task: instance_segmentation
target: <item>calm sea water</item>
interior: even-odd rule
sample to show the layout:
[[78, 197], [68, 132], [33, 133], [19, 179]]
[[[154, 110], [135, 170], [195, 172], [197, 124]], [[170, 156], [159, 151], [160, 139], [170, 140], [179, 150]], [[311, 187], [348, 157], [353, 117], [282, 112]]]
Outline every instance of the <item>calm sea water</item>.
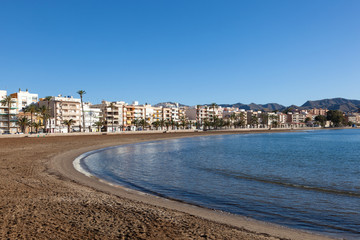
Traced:
[[262, 134], [210, 136], [152, 142], [128, 145], [102, 150], [85, 157], [81, 163], [83, 168], [91, 174], [111, 182], [131, 188], [165, 197], [178, 199], [194, 204], [225, 211], [296, 228], [320, 232], [333, 236], [351, 239], [360, 239], [360, 130], [333, 130]]

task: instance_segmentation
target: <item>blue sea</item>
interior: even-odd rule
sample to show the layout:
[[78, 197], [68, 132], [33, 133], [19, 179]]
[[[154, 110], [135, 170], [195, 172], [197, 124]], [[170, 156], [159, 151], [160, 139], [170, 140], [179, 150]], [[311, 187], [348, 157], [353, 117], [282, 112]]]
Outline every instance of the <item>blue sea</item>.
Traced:
[[330, 130], [259, 134], [208, 136], [158, 141], [127, 145], [104, 149], [93, 153], [82, 159], [81, 166], [92, 175], [120, 185], [156, 195], [183, 201], [212, 209], [216, 209], [294, 228], [308, 230], [332, 236], [350, 239], [360, 239], [360, 130], [354, 129]]

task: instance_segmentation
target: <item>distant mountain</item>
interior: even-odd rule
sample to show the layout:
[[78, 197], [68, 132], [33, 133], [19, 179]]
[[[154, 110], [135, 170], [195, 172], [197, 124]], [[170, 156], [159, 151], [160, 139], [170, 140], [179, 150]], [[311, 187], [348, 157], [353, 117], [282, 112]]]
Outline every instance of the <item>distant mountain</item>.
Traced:
[[[178, 103], [173, 102], [161, 102], [163, 103], [158, 103], [153, 106], [156, 107], [168, 107], [168, 108], [172, 107], [176, 107], [176, 105]], [[178, 106], [181, 107], [185, 107], [188, 106], [180, 103], [179, 103], [178, 104]]]
[[226, 107], [235, 107], [241, 109], [249, 110], [262, 111], [260, 110], [267, 111], [276, 111], [276, 110], [280, 111], [286, 108], [285, 106], [276, 103], [258, 104], [252, 103], [248, 104], [236, 103], [234, 104], [219, 104], [219, 106]]
[[312, 101], [308, 101], [304, 103], [304, 104], [300, 107], [304, 109], [319, 108], [326, 108], [329, 110], [339, 110], [344, 112], [357, 111], [360, 107], [360, 100], [352, 100], [341, 98], [335, 98], [331, 99], [327, 99]]
[[[224, 108], [226, 107], [233, 107], [241, 109], [259, 111], [282, 111], [288, 108], [299, 109], [325, 108], [329, 110], [339, 110], [345, 112], [349, 112], [358, 111], [360, 108], [360, 100], [352, 100], [341, 98], [334, 98], [332, 99], [326, 99], [313, 101], [309, 100], [300, 106], [292, 105], [287, 107], [283, 105], [276, 103], [258, 104], [254, 103], [246, 104], [239, 103], [231, 104], [217, 104]], [[169, 107], [174, 107], [176, 106], [174, 102], [162, 102], [164, 103], [159, 103], [153, 106], [160, 107], [158, 106]], [[179, 104], [180, 107], [187, 106], [183, 104]], [[207, 106], [211, 106], [211, 104], [206, 104]]]

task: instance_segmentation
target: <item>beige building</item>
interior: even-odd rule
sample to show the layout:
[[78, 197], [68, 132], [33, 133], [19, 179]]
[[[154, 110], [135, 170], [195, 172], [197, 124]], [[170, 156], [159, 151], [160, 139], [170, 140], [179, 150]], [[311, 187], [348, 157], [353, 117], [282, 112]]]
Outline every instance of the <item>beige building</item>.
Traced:
[[103, 129], [104, 128], [106, 132], [117, 132], [125, 130], [127, 117], [126, 118], [127, 112], [126, 103], [122, 101], [116, 101], [112, 102], [106, 101], [102, 101], [102, 103], [100, 104], [92, 105], [93, 108], [99, 108], [101, 111], [101, 116], [100, 121], [102, 121], [104, 125]]
[[213, 121], [214, 118], [222, 118], [223, 116], [223, 108], [221, 107], [213, 107], [205, 105], [201, 106], [202, 105], [197, 105], [197, 106], [185, 109], [184, 113], [185, 115], [189, 120], [190, 121], [195, 124], [198, 124], [198, 128], [199, 127], [203, 125], [205, 121]]
[[81, 101], [80, 99], [74, 98], [71, 96], [64, 96], [60, 95], [56, 97], [52, 97], [49, 102], [44, 99], [40, 99], [39, 104], [41, 106], [45, 105], [50, 107], [49, 111], [51, 119], [50, 117], [51, 124], [46, 125], [51, 132], [60, 133], [64, 133], [68, 132], [68, 127], [64, 123], [64, 121], [68, 121], [72, 119], [73, 123], [69, 131], [80, 131], [80, 126], [82, 120]]

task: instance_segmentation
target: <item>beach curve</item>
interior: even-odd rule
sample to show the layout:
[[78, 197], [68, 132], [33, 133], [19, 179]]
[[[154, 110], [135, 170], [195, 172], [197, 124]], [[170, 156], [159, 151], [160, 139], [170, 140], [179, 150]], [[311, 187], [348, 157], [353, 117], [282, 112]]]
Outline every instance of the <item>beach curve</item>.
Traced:
[[[66, 164], [66, 169], [64, 169], [67, 173], [71, 172], [73, 168], [77, 171], [86, 176], [84, 179], [73, 173], [71, 173], [71, 176], [77, 176], [73, 180], [77, 180], [84, 184], [86, 184], [99, 190], [103, 191], [133, 200], [150, 204], [159, 207], [164, 207], [168, 209], [179, 211], [222, 224], [234, 227], [240, 229], [245, 229], [250, 232], [266, 236], [268, 235], [280, 238], [291, 239], [329, 239], [328, 237], [317, 235], [304, 231], [292, 229], [282, 226], [270, 223], [259, 221], [249, 218], [219, 211], [212, 210], [193, 205], [183, 202], [175, 200], [166, 199], [156, 196], [113, 184], [101, 179], [98, 179], [82, 169], [75, 166], [80, 166], [80, 159], [98, 151], [101, 151], [110, 147], [107, 147], [94, 150], [83, 152], [80, 149], [79, 152], [82, 152], [80, 156], [69, 158], [73, 160], [71, 165]], [[165, 138], [161, 140], [172, 139], [170, 138]], [[87, 181], [92, 178], [91, 183]]]
[[[256, 239], [330, 239], [326, 237], [229, 214], [210, 210], [179, 202], [161, 198], [121, 187], [107, 184], [94, 177], [88, 177], [77, 171], [73, 166], [74, 159], [84, 153], [98, 149], [125, 144], [192, 136], [204, 136], [204, 133], [184, 133], [180, 134], [150, 134], [94, 136], [54, 137], [28, 139], [24, 138], [15, 140], [16, 149], [22, 150], [37, 146], [42, 146], [40, 150], [35, 151], [34, 156], [27, 157], [19, 151], [15, 154], [8, 150], [1, 149], [1, 153], [5, 153], [3, 161], [8, 161], [8, 169], [19, 167], [11, 158], [15, 157], [24, 169], [19, 172], [22, 176], [16, 174], [8, 175], [8, 183], [14, 182], [13, 186], [21, 182], [25, 186], [17, 186], [18, 190], [26, 193], [26, 197], [11, 201], [16, 194], [5, 186], [0, 189], [5, 193], [1, 197], [7, 205], [1, 204], [0, 212], [4, 217], [1, 223], [1, 236], [5, 238], [25, 238], [30, 236], [42, 239], [52, 236], [62, 239], [70, 237], [77, 239], [99, 238], [104, 239], [131, 239], [135, 238], [150, 239]], [[0, 178], [2, 182], [6, 181], [3, 169], [0, 169]], [[205, 134], [228, 134], [233, 132], [217, 132]], [[3, 146], [10, 143], [5, 140], [0, 139]], [[20, 221], [27, 222], [26, 228], [22, 225]], [[34, 171], [28, 174], [29, 166]], [[22, 210], [17, 212], [11, 207]], [[17, 224], [11, 221], [17, 218]]]

